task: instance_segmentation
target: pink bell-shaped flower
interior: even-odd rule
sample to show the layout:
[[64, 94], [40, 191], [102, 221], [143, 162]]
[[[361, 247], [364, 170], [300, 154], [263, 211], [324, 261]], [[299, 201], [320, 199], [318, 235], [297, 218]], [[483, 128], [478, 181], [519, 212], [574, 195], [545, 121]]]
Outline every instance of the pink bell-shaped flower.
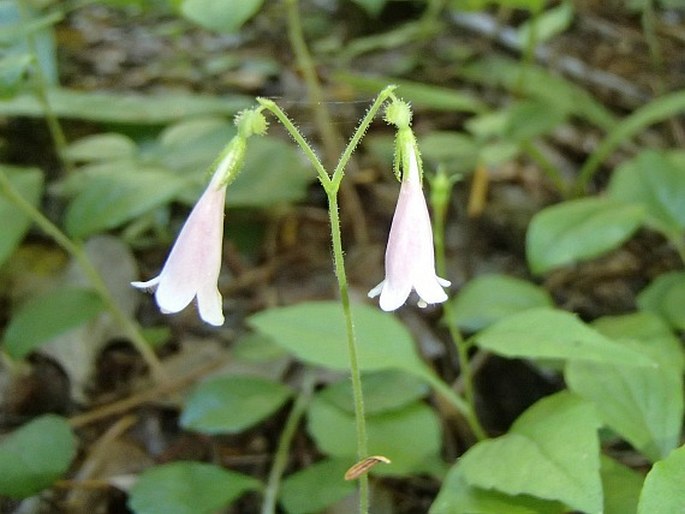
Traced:
[[404, 168], [399, 196], [390, 231], [385, 257], [385, 279], [368, 293], [370, 299], [380, 295], [379, 305], [385, 311], [394, 311], [404, 304], [411, 292], [415, 290], [419, 297], [418, 307], [424, 307], [428, 304], [445, 302], [448, 298], [443, 288], [449, 286], [450, 282], [437, 276], [435, 269], [434, 248], [432, 228], [426, 201], [423, 193], [417, 153], [413, 136], [409, 134], [404, 143], [399, 142], [402, 147]]
[[132, 282], [133, 286], [142, 289], [155, 291], [156, 301], [162, 313], [176, 313], [184, 309], [196, 296], [199, 314], [202, 320], [217, 327], [224, 323], [221, 294], [218, 290], [217, 283], [221, 265], [226, 184], [217, 179], [218, 172], [212, 180], [194, 207], [181, 230], [160, 274], [147, 282]]

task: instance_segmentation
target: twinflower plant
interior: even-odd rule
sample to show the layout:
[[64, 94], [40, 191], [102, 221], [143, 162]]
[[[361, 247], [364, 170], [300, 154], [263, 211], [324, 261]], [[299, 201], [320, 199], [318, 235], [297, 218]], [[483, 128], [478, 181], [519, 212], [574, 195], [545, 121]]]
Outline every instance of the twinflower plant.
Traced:
[[199, 314], [204, 322], [216, 326], [223, 325], [222, 297], [217, 285], [221, 264], [224, 223], [225, 197], [228, 184], [235, 179], [243, 164], [247, 138], [253, 134], [264, 134], [267, 124], [259, 110], [241, 112], [236, 119], [238, 134], [232, 139], [212, 166], [213, 173], [210, 182], [191, 212], [180, 232], [159, 275], [147, 281], [130, 283], [136, 288], [154, 291], [156, 301], [162, 313], [176, 313], [186, 308], [196, 297]]
[[416, 140], [410, 127], [411, 113], [409, 106], [401, 101], [394, 101], [386, 110], [386, 120], [397, 126], [395, 161], [395, 172], [401, 183], [399, 195], [390, 230], [385, 256], [385, 279], [368, 293], [370, 299], [380, 295], [379, 304], [384, 311], [394, 311], [404, 304], [413, 290], [419, 296], [418, 307], [425, 307], [429, 304], [445, 302], [448, 298], [443, 288], [451, 285], [449, 281], [437, 276], [435, 268], [435, 258], [432, 226], [422, 186], [422, 168]]

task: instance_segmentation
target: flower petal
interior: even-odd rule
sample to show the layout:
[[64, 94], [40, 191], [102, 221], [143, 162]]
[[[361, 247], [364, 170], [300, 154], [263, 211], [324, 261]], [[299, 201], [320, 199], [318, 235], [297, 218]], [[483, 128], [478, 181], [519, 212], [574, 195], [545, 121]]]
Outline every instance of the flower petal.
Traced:
[[198, 309], [201, 319], [207, 323], [216, 326], [224, 325], [223, 304], [222, 296], [216, 287], [209, 287], [199, 291], [197, 297]]

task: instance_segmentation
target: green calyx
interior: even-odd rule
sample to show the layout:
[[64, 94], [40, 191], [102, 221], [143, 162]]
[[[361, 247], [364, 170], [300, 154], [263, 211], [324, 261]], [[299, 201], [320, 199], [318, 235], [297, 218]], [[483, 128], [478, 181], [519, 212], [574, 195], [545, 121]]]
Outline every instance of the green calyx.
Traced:
[[244, 138], [247, 138], [255, 134], [260, 135], [264, 135], [268, 127], [268, 122], [261, 112], [262, 108], [258, 106], [258, 108], [243, 110], [236, 115], [234, 122], [238, 129], [238, 134]]
[[390, 124], [395, 125], [399, 130], [407, 128], [411, 125], [412, 113], [410, 105], [406, 102], [402, 100], [394, 99], [387, 107], [385, 111], [385, 120]]

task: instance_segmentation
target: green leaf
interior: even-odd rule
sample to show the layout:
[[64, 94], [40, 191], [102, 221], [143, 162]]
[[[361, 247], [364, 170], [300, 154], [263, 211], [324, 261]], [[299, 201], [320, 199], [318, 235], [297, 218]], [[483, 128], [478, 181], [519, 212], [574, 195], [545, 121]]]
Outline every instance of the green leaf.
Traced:
[[640, 309], [657, 314], [674, 328], [681, 330], [685, 330], [685, 273], [681, 272], [670, 272], [661, 275], [638, 294], [637, 299], [637, 303]]
[[453, 302], [454, 319], [449, 321], [456, 324], [462, 329], [473, 332], [478, 331], [512, 314], [537, 307], [553, 307], [553, 302], [548, 292], [542, 288], [522, 279], [498, 274], [486, 274], [477, 277], [466, 284], [459, 292]]
[[67, 471], [76, 452], [76, 440], [67, 421], [63, 418], [53, 415], [44, 415], [22, 426], [0, 441], [0, 495], [16, 498], [24, 498], [35, 494], [48, 487]]
[[655, 367], [656, 363], [642, 353], [612, 341], [584, 323], [577, 316], [564, 311], [546, 308], [536, 308], [513, 314], [497, 322], [474, 337], [479, 346], [494, 353], [511, 358], [562, 359], [601, 362], [639, 366]]
[[683, 485], [685, 481], [685, 445], [675, 450], [665, 459], [654, 464], [647, 476], [641, 493], [637, 510], [638, 514], [673, 513], [681, 513], [685, 507], [685, 498], [683, 494]]
[[[441, 435], [440, 422], [433, 410], [422, 403], [415, 403], [398, 410], [367, 416], [368, 449], [370, 455], [381, 455], [390, 459], [392, 464], [375, 466], [371, 473], [398, 475], [423, 472], [427, 469], [425, 461], [438, 459], [441, 445]], [[354, 415], [338, 408], [318, 394], [310, 405], [308, 413], [308, 429], [320, 450], [333, 457], [348, 458], [350, 467], [356, 460], [357, 447]]]
[[116, 227], [148, 211], [169, 201], [187, 185], [187, 181], [164, 171], [152, 169], [142, 169], [123, 173], [103, 173], [90, 176], [82, 190], [70, 203], [65, 214], [65, 228], [70, 235], [77, 238], [84, 238], [90, 235]]
[[514, 496], [505, 494], [495, 490], [487, 490], [471, 486], [465, 481], [461, 467], [458, 464], [452, 467], [441, 487], [439, 494], [431, 506], [429, 514], [561, 514], [567, 510], [560, 504], [525, 495]]
[[342, 72], [337, 72], [334, 77], [335, 80], [348, 84], [362, 92], [376, 94], [389, 84], [394, 84], [399, 86], [396, 92], [397, 95], [410, 102], [416, 107], [441, 111], [451, 111], [472, 113], [485, 111], [486, 107], [484, 103], [470, 93], [411, 81], [397, 79], [393, 77], [373, 77]]
[[663, 458], [679, 444], [683, 412], [683, 357], [679, 342], [662, 321], [650, 314], [639, 313], [633, 315], [601, 319], [597, 324], [598, 329], [626, 347], [642, 353], [658, 363], [657, 367], [636, 367], [606, 362], [573, 361], [568, 363], [565, 372], [566, 383], [573, 392], [595, 403], [604, 423], [652, 460]]
[[[6, 261], [19, 244], [30, 227], [31, 220], [0, 192], [0, 218], [2, 222], [0, 226], [0, 267]], [[43, 190], [43, 175], [40, 170], [33, 168], [23, 168], [0, 165], [0, 172], [5, 174], [11, 186], [17, 193], [34, 207], [38, 206]]]
[[642, 475], [636, 472], [612, 459], [605, 456], [601, 456], [600, 465], [600, 471], [602, 480], [604, 495], [604, 514], [636, 514], [639, 496], [641, 491], [644, 479]]
[[308, 187], [316, 178], [315, 172], [311, 168], [303, 159], [298, 149], [280, 139], [268, 137], [250, 138], [247, 148], [244, 168], [235, 181], [231, 183], [227, 193], [227, 206], [232, 207], [258, 207], [267, 208], [279, 204], [295, 202], [304, 199]]
[[142, 474], [130, 492], [128, 505], [137, 514], [213, 514], [238, 498], [247, 491], [259, 489], [261, 484], [256, 479], [209, 464], [189, 462], [176, 462], [151, 468]]
[[[432, 161], [435, 163], [443, 165], [452, 172], [454, 171], [469, 172], [475, 167], [478, 159], [478, 144], [473, 138], [466, 134], [454, 131], [439, 131], [435, 130], [419, 138], [419, 145], [424, 161]], [[392, 149], [390, 154], [392, 159]]]
[[642, 151], [635, 159], [621, 164], [612, 175], [608, 190], [609, 196], [617, 201], [643, 204], [646, 211], [646, 223], [652, 228], [661, 232], [668, 238], [681, 238], [685, 227], [685, 206], [682, 200], [685, 196], [685, 166], [676, 159], [676, 154], [661, 153], [653, 150]]
[[624, 204], [604, 198], [586, 198], [564, 202], [544, 209], [533, 217], [528, 230], [526, 244], [528, 262], [533, 273], [539, 274], [547, 272], [555, 268], [594, 258], [618, 247], [628, 239], [639, 227], [644, 220], [645, 212], [643, 206], [636, 204]]
[[[363, 380], [364, 410], [367, 415], [375, 414], [400, 409], [423, 398], [428, 395], [429, 391], [428, 385], [419, 378], [399, 370], [384, 370], [371, 373], [364, 373]], [[332, 384], [320, 393], [327, 401], [350, 414], [354, 413], [352, 390], [348, 379]]]
[[[221, 97], [183, 93], [166, 93], [162, 95], [146, 95], [127, 93], [84, 92], [55, 87], [48, 90], [48, 101], [52, 110], [59, 118], [74, 118], [105, 122], [140, 124], [161, 124], [188, 117], [215, 114], [232, 116], [242, 109], [250, 107], [253, 103], [253, 99], [235, 95]], [[25, 93], [0, 103], [0, 115], [12, 117], [20, 116], [44, 118], [44, 108], [33, 93]]]
[[597, 430], [600, 424], [593, 406], [570, 393], [562, 392], [539, 401], [520, 416], [507, 434], [498, 438], [479, 442], [462, 456], [459, 466], [467, 483], [472, 486], [499, 491], [511, 495], [526, 494], [545, 499], [559, 501], [576, 510], [592, 514], [601, 514], [603, 507], [602, 486], [599, 471], [599, 445]]
[[[269, 336], [275, 342], [288, 350], [301, 360], [312, 364], [340, 370], [349, 370], [349, 361], [345, 323], [341, 305], [337, 302], [328, 301], [324, 302], [308, 302], [285, 307], [266, 310], [249, 317], [249, 323], [259, 331]], [[404, 325], [391, 315], [385, 314], [375, 308], [362, 304], [354, 304], [352, 307], [357, 339], [359, 367], [363, 371], [373, 371], [387, 369], [402, 369], [421, 376], [425, 374], [425, 366], [416, 354], [412, 338]]]
[[243, 376], [227, 376], [206, 380], [195, 389], [187, 401], [179, 423], [185, 428], [208, 434], [229, 434], [238, 433], [254, 425], [273, 413], [289, 399], [291, 392], [289, 388], [279, 383], [257, 377]]
[[137, 147], [134, 141], [122, 134], [116, 133], [104, 133], [88, 136], [80, 139], [70, 144], [66, 152], [65, 156], [73, 161], [83, 161], [90, 162], [122, 159], [135, 157], [137, 153]]
[[337, 502], [354, 493], [356, 488], [354, 482], [344, 480], [343, 476], [352, 463], [347, 459], [325, 459], [291, 475], [287, 476], [283, 481], [279, 498], [281, 504], [289, 514], [303, 514], [320, 512]]
[[104, 309], [104, 305], [99, 296], [92, 290], [70, 287], [64, 287], [32, 299], [23, 305], [12, 317], [7, 327], [3, 340], [3, 347], [5, 352], [14, 359], [23, 359], [41, 345], [70, 330], [81, 325], [95, 316]]
[[230, 33], [239, 31], [243, 24], [258, 12], [262, 5], [263, 0], [184, 0], [181, 6], [181, 11], [184, 16], [205, 28], [216, 31]]

